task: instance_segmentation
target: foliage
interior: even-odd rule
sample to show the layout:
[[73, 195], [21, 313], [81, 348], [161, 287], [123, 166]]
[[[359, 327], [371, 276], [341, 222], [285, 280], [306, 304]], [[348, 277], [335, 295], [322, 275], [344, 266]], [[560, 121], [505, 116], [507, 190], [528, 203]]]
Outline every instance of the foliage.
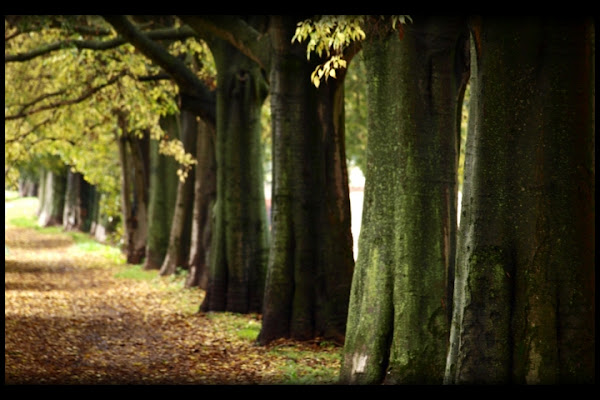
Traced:
[[346, 135], [345, 139], [346, 153], [347, 158], [352, 165], [357, 165], [364, 173], [366, 169], [367, 120], [367, 103], [366, 82], [364, 77], [366, 76], [366, 69], [360, 54], [353, 59], [345, 79], [345, 127]]
[[[72, 46], [76, 42], [105, 44], [118, 39], [113, 30], [102, 18], [87, 16], [39, 16], [35, 18], [16, 18], [17, 23], [11, 24], [14, 18], [5, 18], [6, 41], [5, 46], [6, 59], [16, 55], [39, 52], [37, 56], [21, 62], [5, 62], [5, 178], [11, 182], [18, 180], [18, 169], [42, 154], [57, 155], [104, 194], [101, 206], [102, 213], [112, 216], [119, 214], [120, 169], [115, 140], [119, 134], [149, 132], [153, 139], [158, 140], [164, 136], [158, 121], [161, 116], [178, 112], [176, 102], [177, 88], [170, 80], [161, 78], [161, 71], [142, 56], [129, 43], [98, 50]], [[188, 51], [197, 59], [209, 60], [205, 46], [189, 39], [186, 43], [172, 44], [173, 51], [179, 53]], [[167, 154], [176, 158], [183, 168], [179, 175], [183, 178], [193, 162], [190, 155], [177, 150], [179, 146], [172, 140], [163, 148]], [[210, 80], [211, 62], [205, 62], [200, 72]], [[126, 126], [120, 126], [117, 118], [125, 115]], [[56, 43], [65, 43], [47, 52], [41, 51], [52, 47]], [[88, 28], [83, 34], [81, 26]]]
[[[325, 15], [313, 19], [309, 19], [299, 22], [295, 33], [292, 39], [292, 43], [296, 41], [300, 42], [307, 41], [306, 51], [308, 60], [314, 52], [320, 57], [328, 58], [325, 62], [317, 66], [311, 75], [311, 81], [318, 88], [322, 79], [336, 78], [336, 69], [346, 68], [347, 64], [343, 57], [344, 50], [354, 43], [360, 42], [366, 38], [366, 34], [363, 28], [366, 21], [370, 16], [361, 15], [357, 16]], [[391, 28], [401, 30], [406, 21], [412, 21], [411, 16], [399, 15], [394, 15], [389, 17]], [[381, 15], [379, 19], [385, 19]]]

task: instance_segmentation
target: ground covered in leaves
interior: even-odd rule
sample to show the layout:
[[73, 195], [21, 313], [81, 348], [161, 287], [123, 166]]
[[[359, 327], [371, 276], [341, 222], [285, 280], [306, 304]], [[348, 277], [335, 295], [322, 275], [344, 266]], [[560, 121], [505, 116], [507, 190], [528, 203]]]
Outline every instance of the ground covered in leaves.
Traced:
[[[204, 292], [199, 289], [184, 289], [182, 277], [159, 278], [157, 272], [143, 270], [138, 266], [125, 265], [118, 251], [59, 229], [37, 229], [22, 221], [33, 221], [36, 199], [16, 199], [9, 201], [5, 198], [5, 384], [229, 384], [334, 384], [339, 368], [340, 348], [328, 343], [301, 343], [281, 341], [268, 346], [256, 346], [254, 340], [260, 329], [260, 315], [238, 315], [226, 313], [197, 313]], [[19, 210], [26, 210], [24, 215], [14, 214]]]

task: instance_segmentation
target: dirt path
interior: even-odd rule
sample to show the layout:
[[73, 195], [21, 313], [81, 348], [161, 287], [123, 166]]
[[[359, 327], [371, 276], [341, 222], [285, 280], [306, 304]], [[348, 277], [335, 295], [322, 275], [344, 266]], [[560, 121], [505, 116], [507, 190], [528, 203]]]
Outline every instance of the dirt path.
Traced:
[[[168, 290], [150, 282], [115, 278], [115, 273], [124, 266], [108, 265], [106, 259], [78, 249], [67, 235], [44, 234], [35, 230], [5, 226], [5, 277], [5, 384], [276, 384], [283, 380], [281, 369], [289, 360], [281, 356], [273, 356], [270, 348], [260, 347], [231, 333], [221, 325], [222, 319], [214, 316], [181, 310], [181, 291]], [[199, 305], [203, 294], [201, 289], [185, 293], [196, 297]], [[252, 323], [252, 317], [240, 317], [240, 324]], [[310, 356], [305, 362], [316, 362]]]

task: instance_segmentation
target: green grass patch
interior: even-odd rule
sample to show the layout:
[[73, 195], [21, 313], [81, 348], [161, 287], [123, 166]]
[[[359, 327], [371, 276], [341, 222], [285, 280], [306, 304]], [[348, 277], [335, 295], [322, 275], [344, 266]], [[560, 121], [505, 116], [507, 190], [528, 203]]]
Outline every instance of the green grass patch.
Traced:
[[38, 229], [37, 222], [33, 217], [19, 216], [17, 217], [10, 218], [9, 223], [14, 226], [17, 227], [21, 228]]
[[158, 271], [154, 270], [144, 270], [142, 265], [141, 264], [137, 265], [128, 265], [120, 271], [115, 274], [115, 278], [122, 279], [128, 279], [140, 281], [152, 281], [158, 278]]
[[249, 342], [255, 342], [258, 337], [262, 325], [257, 315], [251, 314], [240, 314], [228, 312], [221, 312], [217, 313], [208, 313], [207, 315], [209, 319], [213, 320], [220, 329], [232, 333], [240, 339]]
[[81, 251], [98, 254], [106, 259], [112, 264], [122, 265], [126, 263], [126, 259], [118, 247], [105, 244], [99, 242], [87, 233], [73, 231], [75, 232], [66, 232], [73, 240], [77, 248]]
[[286, 358], [286, 363], [282, 369], [285, 379], [282, 384], [312, 385], [317, 384], [335, 384], [338, 380], [338, 369], [331, 369], [331, 365], [339, 361], [341, 356], [341, 350], [328, 352], [317, 352], [302, 350], [293, 346], [286, 345], [281, 347], [274, 347], [269, 353], [273, 355]]
[[33, 228], [37, 227], [37, 222], [36, 213], [38, 208], [39, 202], [36, 197], [19, 197], [16, 192], [5, 191], [5, 212], [6, 222], [14, 226], [26, 228]]

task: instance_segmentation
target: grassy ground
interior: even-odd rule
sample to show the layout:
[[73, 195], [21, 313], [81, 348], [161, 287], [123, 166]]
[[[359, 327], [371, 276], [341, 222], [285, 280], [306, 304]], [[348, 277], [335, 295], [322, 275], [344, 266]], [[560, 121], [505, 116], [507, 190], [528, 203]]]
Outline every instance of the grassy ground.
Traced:
[[221, 384], [236, 385], [335, 384], [339, 370], [341, 349], [330, 343], [319, 341], [304, 343], [281, 340], [267, 346], [256, 346], [255, 341], [261, 326], [261, 316], [226, 313], [197, 313], [205, 292], [196, 288], [184, 288], [185, 276], [161, 277], [154, 271], [145, 271], [138, 265], [127, 265], [118, 249], [98, 243], [85, 234], [78, 232], [64, 232], [61, 227], [37, 228], [35, 217], [37, 198], [19, 198], [13, 193], [5, 192], [5, 384]]

